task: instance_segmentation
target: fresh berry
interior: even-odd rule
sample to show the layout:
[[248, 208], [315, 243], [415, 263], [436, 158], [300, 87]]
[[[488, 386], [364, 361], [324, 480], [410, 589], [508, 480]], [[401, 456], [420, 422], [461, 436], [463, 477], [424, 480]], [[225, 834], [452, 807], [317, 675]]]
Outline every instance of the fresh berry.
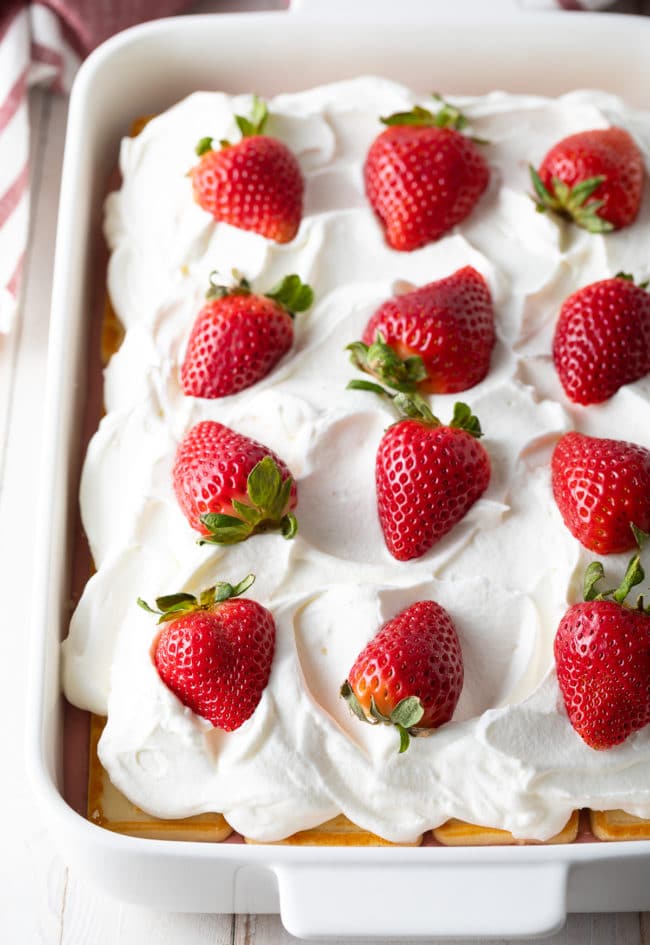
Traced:
[[540, 211], [550, 210], [570, 219], [582, 228], [595, 233], [603, 233], [629, 225], [635, 220], [641, 203], [644, 179], [644, 166], [642, 154], [629, 133], [621, 128], [609, 128], [579, 132], [561, 140], [546, 154], [538, 170], [530, 168], [537, 206]]
[[466, 390], [483, 380], [489, 369], [491, 353], [495, 342], [494, 314], [490, 292], [483, 276], [469, 265], [447, 277], [391, 299], [383, 304], [370, 319], [363, 333], [362, 340], [349, 346], [354, 364], [396, 390], [426, 393], [454, 393]]
[[372, 142], [364, 166], [365, 188], [370, 204], [384, 227], [386, 240], [394, 250], [410, 251], [438, 239], [469, 215], [489, 183], [489, 168], [476, 143], [469, 137], [460, 132], [467, 122], [457, 109], [444, 103], [436, 115], [418, 105], [409, 113], [398, 113], [380, 120], [389, 127]]
[[198, 599], [191, 594], [183, 593], [157, 598], [155, 611], [139, 598], [138, 602], [147, 612], [161, 614], [159, 622], [164, 625], [152, 645], [152, 657], [160, 678], [182, 703], [214, 726], [229, 732], [239, 728], [254, 712], [268, 683], [275, 645], [275, 623], [271, 612], [256, 601], [238, 598], [253, 583], [254, 577], [250, 575], [236, 586], [223, 582], [203, 591]]
[[403, 561], [422, 556], [460, 521], [488, 487], [490, 476], [490, 461], [486, 451], [476, 438], [476, 434], [461, 425], [462, 421], [457, 412], [449, 425], [442, 425], [439, 421], [404, 419], [390, 426], [381, 440], [376, 457], [376, 484], [379, 519], [388, 550], [398, 560]]
[[301, 220], [304, 183], [297, 159], [284, 143], [263, 133], [268, 116], [265, 104], [255, 97], [251, 119], [235, 116], [243, 138], [235, 144], [222, 140], [217, 150], [213, 149], [213, 139], [203, 137], [195, 149], [201, 160], [190, 171], [195, 199], [199, 205], [217, 220], [245, 230], [251, 230], [279, 243], [290, 242], [296, 234]]
[[266, 376], [293, 344], [293, 315], [308, 308], [313, 300], [312, 288], [303, 284], [297, 274], [286, 277], [277, 287], [264, 295], [254, 294], [246, 280], [242, 279], [232, 288], [213, 286], [207, 293], [208, 300], [197, 316], [189, 338], [181, 370], [181, 384], [185, 395], [206, 398], [218, 398], [236, 393], [253, 385]]
[[395, 725], [400, 733], [400, 753], [408, 747], [409, 737], [440, 726], [451, 719], [461, 693], [464, 674], [462, 652], [456, 631], [450, 615], [437, 602], [426, 600], [415, 603], [384, 624], [356, 659], [340, 692], [360, 720]]
[[489, 456], [478, 440], [482, 435], [479, 420], [465, 403], [456, 403], [451, 423], [444, 425], [434, 416], [425, 400], [417, 393], [392, 393], [370, 381], [354, 380], [348, 383], [348, 389], [371, 391], [389, 399], [403, 418], [389, 426], [381, 439], [376, 456], [375, 471], [378, 516], [388, 551], [396, 560], [405, 561], [422, 556], [457, 524], [486, 490], [490, 479], [491, 469]]
[[285, 537], [292, 538], [297, 529], [297, 522], [291, 510], [297, 505], [297, 492], [294, 480], [284, 462], [265, 446], [217, 422], [204, 420], [191, 428], [178, 447], [173, 470], [173, 485], [178, 502], [191, 527], [201, 534], [200, 543], [233, 544], [244, 540], [257, 532], [280, 528]]
[[[614, 591], [597, 592], [595, 584], [605, 575], [600, 562], [592, 562], [585, 575], [585, 601], [571, 606], [560, 623], [555, 637], [554, 650], [558, 682], [571, 725], [585, 742], [594, 749], [606, 749], [622, 743], [632, 734], [650, 723], [650, 617], [641, 597], [634, 608], [625, 605], [624, 601], [631, 588], [645, 579], [637, 554], [631, 561], [622, 584]], [[648, 536], [636, 534], [642, 542]]]
[[624, 441], [591, 437], [574, 431], [562, 436], [555, 448], [551, 461], [552, 485], [554, 497], [567, 528], [586, 548], [598, 554], [604, 555], [626, 551], [634, 547], [635, 539], [630, 527], [631, 522], [642, 531], [650, 531], [650, 451], [637, 444]]
[[645, 289], [646, 284], [636, 285], [628, 275], [621, 273], [615, 277], [590, 284], [578, 290], [563, 303], [556, 326], [553, 343], [553, 359], [562, 385], [569, 399], [580, 404], [598, 403], [608, 399], [622, 386], [641, 378], [650, 371], [650, 295]]

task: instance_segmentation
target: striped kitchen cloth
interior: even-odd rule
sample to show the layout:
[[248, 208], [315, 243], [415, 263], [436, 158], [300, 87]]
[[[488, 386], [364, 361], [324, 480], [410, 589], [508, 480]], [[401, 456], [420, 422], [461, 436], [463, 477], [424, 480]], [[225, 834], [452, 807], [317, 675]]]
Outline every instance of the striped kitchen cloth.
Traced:
[[28, 231], [29, 213], [29, 132], [27, 94], [30, 85], [41, 83], [61, 92], [68, 91], [80, 60], [98, 44], [120, 30], [139, 22], [180, 12], [191, 4], [186, 0], [20, 0], [0, 0], [0, 332], [8, 332], [14, 322]]

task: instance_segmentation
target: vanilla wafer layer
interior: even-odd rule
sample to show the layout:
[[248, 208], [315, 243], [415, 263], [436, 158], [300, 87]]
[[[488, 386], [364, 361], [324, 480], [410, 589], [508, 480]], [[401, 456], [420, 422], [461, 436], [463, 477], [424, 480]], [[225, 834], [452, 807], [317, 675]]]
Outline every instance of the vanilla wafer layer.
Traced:
[[[303, 846], [307, 845], [314, 846], [393, 846], [397, 845], [357, 826], [343, 815], [339, 815], [316, 827], [298, 832], [280, 841], [275, 841], [276, 844]], [[415, 842], [398, 845], [418, 846], [423, 842], [420, 836]], [[245, 838], [246, 843], [253, 844], [259, 842], [250, 838]]]
[[90, 753], [88, 789], [88, 819], [99, 826], [123, 834], [153, 839], [220, 842], [232, 835], [232, 829], [220, 814], [207, 813], [185, 818], [164, 820], [152, 817], [130, 802], [111, 782], [97, 755], [97, 744], [105, 724], [105, 719], [92, 714], [90, 722], [89, 748]]
[[643, 840], [650, 840], [650, 819], [638, 818], [622, 810], [596, 811], [591, 810], [590, 815], [590, 824], [591, 830], [595, 837], [604, 841]]
[[[440, 843], [446, 846], [483, 846], [539, 843], [539, 841], [518, 839], [510, 832], [472, 824], [456, 819], [451, 819], [439, 827], [433, 830], [433, 836]], [[562, 830], [544, 843], [548, 844], [566, 844], [574, 842], [578, 834], [579, 814], [576, 810], [571, 816]]]

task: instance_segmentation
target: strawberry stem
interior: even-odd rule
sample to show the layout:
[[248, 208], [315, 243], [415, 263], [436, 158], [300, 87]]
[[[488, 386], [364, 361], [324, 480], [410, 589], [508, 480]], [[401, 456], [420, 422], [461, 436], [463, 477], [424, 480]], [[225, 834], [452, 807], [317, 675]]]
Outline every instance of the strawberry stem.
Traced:
[[400, 737], [400, 745], [398, 753], [402, 754], [407, 750], [410, 744], [410, 738], [409, 731], [400, 725], [398, 723], [396, 726], [398, 730]]
[[340, 692], [341, 697], [345, 699], [354, 715], [362, 722], [370, 722], [365, 713], [348, 680], [346, 680], [341, 687]]
[[479, 419], [471, 413], [471, 408], [463, 402], [455, 402], [452, 419], [449, 424], [450, 427], [464, 430], [469, 433], [477, 439], [481, 438], [483, 435]]
[[615, 227], [608, 221], [597, 214], [604, 204], [604, 200], [590, 199], [596, 190], [607, 178], [601, 174], [579, 182], [571, 188], [556, 176], [552, 178], [553, 191], [551, 191], [544, 185], [538, 172], [533, 166], [528, 166], [535, 195], [531, 195], [538, 212], [550, 211], [574, 223], [592, 233], [604, 233], [612, 231]]
[[[386, 370], [392, 378], [403, 369], [406, 375], [419, 379], [424, 368], [419, 357], [409, 358], [402, 362], [384, 340], [380, 332], [374, 344], [368, 347], [361, 342], [354, 342], [346, 348], [352, 352], [351, 357], [352, 363], [364, 371], [373, 366], [372, 372], [376, 376]], [[392, 383], [385, 381], [396, 390], [393, 392], [373, 382], [359, 379], [354, 379], [348, 382], [346, 389], [367, 391], [392, 401], [400, 419], [405, 418], [417, 419], [433, 426], [442, 426], [441, 421], [434, 415], [425, 399], [414, 390], [410, 390], [410, 381], [406, 381], [398, 387], [399, 380]], [[478, 418], [472, 414], [470, 407], [462, 402], [456, 402], [452, 419], [448, 426], [464, 430], [478, 439], [483, 435]]]
[[232, 295], [242, 295], [251, 294], [251, 286], [248, 280], [243, 276], [237, 270], [233, 269], [231, 275], [232, 275], [233, 283], [229, 285], [223, 284], [218, 281], [221, 277], [218, 270], [213, 270], [209, 276], [209, 287], [204, 297], [209, 300], [217, 299]]
[[265, 295], [279, 304], [292, 316], [297, 313], [305, 311], [310, 308], [313, 303], [314, 297], [313, 289], [307, 284], [303, 283], [299, 275], [293, 274], [283, 277], [285, 278]]
[[268, 110], [265, 102], [255, 94], [252, 95], [252, 107], [250, 117], [235, 115], [235, 120], [239, 129], [244, 137], [250, 137], [263, 134], [268, 117]]
[[[604, 576], [604, 567], [600, 561], [593, 561], [588, 566], [585, 571], [583, 582], [583, 597], [584, 601], [593, 601], [599, 594], [596, 585]], [[608, 594], [613, 592], [607, 591]]]
[[637, 283], [633, 275], [633, 274], [622, 271], [616, 272], [615, 278], [622, 279], [626, 281], [630, 282], [635, 285], [642, 289], [647, 289], [650, 284], [650, 280], [646, 280]]
[[[394, 393], [373, 382], [358, 379], [354, 379], [348, 382], [346, 389], [369, 391], [392, 401], [400, 419], [407, 418], [417, 419], [432, 426], [443, 426], [442, 422], [433, 414], [425, 399], [415, 392], [406, 392], [398, 391]], [[479, 420], [472, 412], [470, 407], [463, 402], [455, 402], [452, 419], [447, 426], [463, 430], [477, 439], [481, 438], [483, 434]]]
[[[585, 571], [583, 592], [584, 601], [604, 600], [609, 597], [622, 606], [631, 589], [644, 581], [645, 575], [640, 559], [640, 554], [650, 535], [634, 524], [630, 523], [639, 551], [629, 560], [624, 577], [618, 587], [604, 591], [598, 591], [596, 586], [605, 575], [604, 568], [600, 561], [592, 561]], [[635, 606], [639, 609], [639, 603], [643, 598], [639, 597]]]
[[[292, 274], [287, 276], [264, 296], [281, 305], [290, 316], [306, 310], [312, 305], [314, 296], [312, 288], [303, 282], [297, 274]], [[211, 272], [209, 278], [209, 286], [205, 297], [209, 300], [223, 298], [227, 296], [252, 294], [253, 290], [250, 282], [238, 270], [232, 269], [232, 276], [233, 282], [228, 285], [221, 282], [221, 275], [216, 269]]]
[[288, 476], [283, 480], [281, 470], [271, 456], [266, 456], [251, 469], [247, 479], [247, 502], [232, 499], [233, 515], [222, 513], [206, 513], [200, 517], [200, 521], [209, 533], [198, 539], [198, 544], [235, 544], [245, 540], [255, 533], [278, 529], [286, 539], [294, 538], [298, 527], [295, 515], [288, 510], [294, 478]]
[[208, 152], [213, 150], [213, 138], [209, 136], [204, 136], [206, 137], [201, 138], [195, 147], [195, 152], [199, 157]]
[[[218, 582], [214, 587], [213, 602], [221, 602], [225, 600], [240, 596], [244, 593], [251, 587], [255, 580], [255, 576], [251, 573], [246, 576], [242, 581], [235, 585], [225, 582]], [[203, 603], [203, 594], [201, 598]]]
[[282, 536], [286, 539], [292, 539], [296, 534], [298, 530], [298, 523], [296, 517], [292, 512], [288, 512], [280, 521], [280, 527]]
[[225, 582], [220, 582], [200, 592], [199, 597], [185, 592], [157, 597], [155, 603], [156, 607], [152, 608], [141, 598], [137, 598], [137, 604], [148, 613], [159, 615], [158, 624], [173, 620], [183, 615], [198, 611], [210, 610], [216, 605], [232, 598], [240, 596], [248, 590], [254, 582], [256, 577], [252, 574], [248, 574], [242, 581], [235, 585]]
[[393, 403], [400, 417], [420, 419], [433, 426], [438, 426], [442, 424], [430, 409], [426, 401], [421, 396], [416, 393], [410, 393], [398, 392], [392, 396]]
[[350, 353], [350, 359], [352, 364], [359, 369], [374, 376], [383, 383], [395, 390], [408, 393], [416, 390], [418, 383], [428, 377], [422, 358], [416, 355], [402, 359], [386, 341], [381, 332], [377, 332], [375, 341], [369, 346], [361, 341], [352, 342], [346, 348]]
[[[263, 134], [268, 117], [268, 110], [264, 101], [254, 94], [252, 98], [252, 107], [250, 117], [235, 115], [235, 121], [243, 137], [249, 137]], [[201, 138], [195, 147], [195, 153], [200, 157], [214, 149], [214, 140], [210, 135]], [[221, 150], [231, 146], [231, 142], [227, 139], [220, 139], [219, 143]]]
[[640, 558], [637, 553], [630, 561], [622, 582], [617, 589], [613, 592], [612, 597], [617, 603], [622, 604], [633, 587], [641, 583], [645, 579], [645, 574], [640, 562]]
[[416, 104], [410, 111], [394, 113], [388, 116], [379, 118], [381, 122], [388, 126], [397, 126], [406, 125], [422, 127], [452, 128], [459, 131], [463, 130], [467, 125], [467, 118], [454, 106], [447, 102], [438, 93], [433, 93], [432, 97], [441, 107], [434, 113]]
[[372, 382], [358, 379], [354, 379], [347, 383], [346, 389], [353, 390], [362, 390], [375, 393], [380, 396], [393, 400], [395, 395], [386, 390], [379, 385]]
[[[418, 105], [414, 106], [410, 111], [395, 113], [389, 116], [381, 117], [379, 121], [388, 126], [397, 126], [406, 125], [420, 127], [449, 128], [456, 131], [461, 132], [467, 127], [468, 121], [465, 115], [457, 108], [445, 100], [437, 93], [432, 93], [433, 100], [441, 106], [435, 113]], [[470, 135], [471, 140], [476, 144], [485, 145], [489, 143], [487, 140]]]
[[429, 734], [428, 730], [417, 729], [417, 725], [425, 714], [420, 698], [416, 696], [408, 696], [401, 700], [392, 710], [388, 716], [380, 711], [373, 696], [371, 696], [369, 715], [365, 711], [347, 679], [341, 687], [340, 694], [346, 701], [351, 711], [360, 721], [374, 725], [379, 724], [394, 725], [400, 734], [400, 742], [399, 753], [406, 751], [409, 746], [411, 736], [418, 736], [425, 733]]
[[433, 414], [424, 398], [415, 392], [409, 393], [400, 391], [392, 392], [375, 383], [359, 379], [354, 379], [347, 383], [346, 389], [368, 391], [374, 393], [391, 401], [400, 418], [409, 417], [422, 420], [434, 426], [440, 426], [440, 422]]

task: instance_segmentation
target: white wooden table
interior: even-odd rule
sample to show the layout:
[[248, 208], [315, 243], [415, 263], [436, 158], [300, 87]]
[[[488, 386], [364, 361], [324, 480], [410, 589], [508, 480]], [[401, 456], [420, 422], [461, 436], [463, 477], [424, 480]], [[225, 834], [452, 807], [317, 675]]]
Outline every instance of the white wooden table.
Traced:
[[[295, 940], [282, 929], [278, 916], [187, 915], [163, 913], [111, 901], [65, 865], [54, 847], [45, 822], [34, 806], [26, 781], [23, 758], [23, 732], [31, 579], [30, 565], [39, 527], [32, 517], [39, 478], [39, 456], [42, 427], [42, 394], [45, 365], [54, 238], [67, 102], [38, 90], [32, 96], [32, 221], [20, 317], [10, 337], [0, 336], [0, 591], [3, 603], [0, 664], [0, 809], [5, 813], [0, 844], [0, 943], [8, 945], [245, 945], [277, 945]], [[650, 913], [571, 916], [565, 928], [547, 941], [555, 945], [650, 945]], [[200, 4], [201, 10], [278, 5], [264, 0]], [[617, 9], [650, 13], [649, 2], [617, 3]]]

